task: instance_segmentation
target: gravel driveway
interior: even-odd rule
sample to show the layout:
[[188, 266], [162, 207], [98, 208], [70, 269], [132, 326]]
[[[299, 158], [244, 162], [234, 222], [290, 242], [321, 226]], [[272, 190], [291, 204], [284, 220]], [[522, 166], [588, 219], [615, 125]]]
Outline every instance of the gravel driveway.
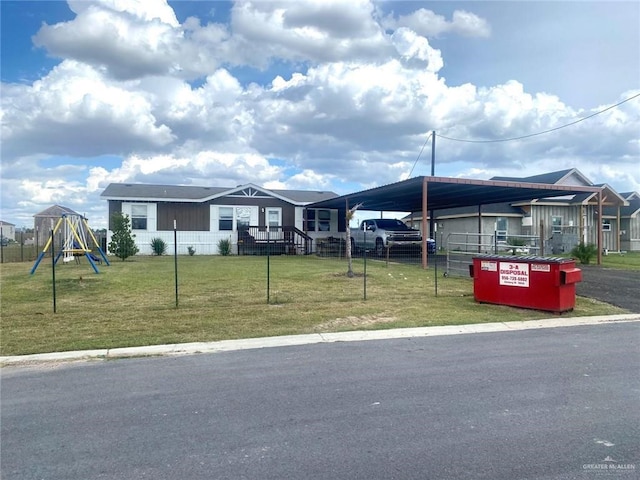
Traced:
[[576, 287], [576, 291], [577, 295], [596, 299], [628, 310], [634, 313], [640, 313], [640, 271], [620, 270], [605, 268], [595, 265], [586, 265], [576, 264], [582, 271], [582, 282], [578, 283]]

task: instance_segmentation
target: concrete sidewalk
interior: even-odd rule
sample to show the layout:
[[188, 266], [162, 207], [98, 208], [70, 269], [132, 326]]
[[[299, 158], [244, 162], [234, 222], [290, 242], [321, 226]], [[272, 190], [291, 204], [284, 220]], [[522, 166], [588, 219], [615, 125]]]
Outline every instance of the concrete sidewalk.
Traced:
[[363, 341], [477, 333], [503, 332], [535, 329], [608, 324], [626, 322], [640, 322], [640, 314], [564, 318], [560, 317], [538, 320], [427, 327], [329, 333], [321, 333], [233, 340], [148, 346], [61, 352], [0, 357], [0, 367], [9, 366], [32, 365], [53, 362], [63, 362], [87, 360], [103, 360], [150, 356], [175, 355], [184, 355], [202, 353], [211, 353], [240, 350], [313, 344], [322, 343]]

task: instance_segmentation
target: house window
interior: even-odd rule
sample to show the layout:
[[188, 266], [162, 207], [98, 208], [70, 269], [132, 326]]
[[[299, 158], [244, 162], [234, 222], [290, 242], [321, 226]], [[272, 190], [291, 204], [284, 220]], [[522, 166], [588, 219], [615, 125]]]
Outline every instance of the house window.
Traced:
[[318, 210], [318, 220], [317, 224], [318, 228], [318, 231], [330, 231], [331, 223], [330, 225], [331, 213], [329, 210]]
[[315, 225], [316, 227], [315, 217], [316, 211], [312, 209], [308, 209], [307, 211], [306, 209], [306, 217], [305, 226], [304, 230], [308, 232], [314, 232], [316, 229]]
[[562, 217], [558, 216], [552, 216], [552, 233], [562, 233]]
[[221, 231], [233, 231], [233, 207], [219, 207], [219, 222], [218, 229]]
[[501, 242], [506, 241], [507, 237], [508, 223], [508, 219], [504, 217], [498, 217], [496, 221], [496, 239]]
[[147, 230], [147, 205], [131, 205], [131, 228], [134, 230]]
[[331, 211], [326, 209], [309, 209], [305, 212], [307, 212], [305, 230], [309, 232], [319, 231], [323, 231], [323, 232], [331, 230]]
[[611, 225], [611, 220], [605, 219], [602, 223], [602, 231], [606, 231], [608, 232], [612, 230]]
[[237, 231], [248, 230], [250, 225], [251, 213], [251, 207], [236, 207], [236, 227]]
[[266, 223], [269, 228], [278, 229], [281, 225], [281, 208], [267, 208], [266, 213]]
[[[218, 231], [247, 231], [252, 223], [257, 221], [257, 207], [249, 206], [216, 206], [217, 212], [217, 228], [215, 225], [211, 228]], [[216, 214], [214, 214], [215, 219]]]

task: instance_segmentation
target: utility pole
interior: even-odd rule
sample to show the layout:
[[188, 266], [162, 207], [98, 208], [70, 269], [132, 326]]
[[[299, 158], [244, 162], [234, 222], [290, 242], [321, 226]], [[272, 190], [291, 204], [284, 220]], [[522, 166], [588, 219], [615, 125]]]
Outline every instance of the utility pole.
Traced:
[[[431, 136], [432, 138], [432, 143], [431, 174], [432, 178], [435, 174], [435, 149], [436, 133], [434, 129]], [[434, 217], [434, 210], [429, 210], [429, 217], [430, 219], [429, 224], [429, 237], [435, 239], [435, 231], [434, 224], [435, 226]]]
[[431, 171], [431, 176], [435, 176], [435, 148], [436, 134], [435, 130], [433, 131], [432, 132], [432, 150]]

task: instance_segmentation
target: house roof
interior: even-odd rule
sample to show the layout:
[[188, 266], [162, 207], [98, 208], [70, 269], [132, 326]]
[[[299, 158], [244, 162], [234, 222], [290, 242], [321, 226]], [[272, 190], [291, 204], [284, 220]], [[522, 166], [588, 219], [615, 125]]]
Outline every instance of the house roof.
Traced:
[[492, 177], [491, 180], [508, 181], [516, 181], [536, 183], [555, 184], [562, 184], [562, 182], [572, 176], [579, 178], [586, 185], [590, 185], [592, 184], [587, 177], [583, 175], [580, 171], [574, 168], [524, 177], [499, 177], [501, 176]]
[[[625, 205], [625, 197], [618, 193], [607, 184], [601, 184], [595, 185], [576, 168], [563, 170], [526, 177], [493, 177], [492, 180], [511, 181], [542, 183], [556, 185], [575, 185], [594, 186], [601, 187], [603, 191], [604, 205]], [[554, 203], [587, 204], [595, 200], [595, 194], [592, 192], [584, 192], [575, 194], [569, 198], [546, 198], [530, 199], [537, 203], [543, 202]]]
[[0, 220], [0, 225], [7, 226], [15, 226], [15, 225], [9, 222], [4, 221]]
[[271, 190], [251, 184], [242, 185], [235, 187], [214, 187], [167, 185], [134, 184], [129, 183], [110, 183], [100, 196], [110, 200], [154, 201], [175, 202], [204, 202], [212, 199], [251, 191], [250, 196], [259, 196], [270, 195], [295, 204], [303, 205], [336, 197], [336, 193], [327, 191], [286, 190], [278, 189]]
[[638, 192], [632, 191], [630, 192], [628, 192], [620, 193], [621, 196], [627, 200], [631, 200], [635, 198], [640, 199], [640, 195]]
[[[635, 197], [627, 196], [627, 205], [620, 207], [620, 217], [629, 217], [640, 214], [640, 197]], [[613, 207], [604, 207], [603, 210], [603, 214], [607, 216], [617, 216], [618, 212], [617, 208]]]
[[597, 193], [601, 189], [595, 186], [555, 185], [517, 181], [477, 180], [446, 177], [429, 177], [421, 176], [383, 186], [314, 203], [310, 207], [321, 208], [337, 208], [344, 209], [346, 205], [353, 206], [361, 203], [361, 209], [366, 210], [409, 212], [423, 211], [423, 190], [426, 191], [427, 210], [437, 210], [475, 205], [485, 205], [506, 202], [514, 202], [538, 198], [587, 193]]
[[71, 215], [80, 215], [80, 214], [71, 209], [67, 207], [56, 204], [34, 215], [34, 217], [59, 217], [64, 214]]

